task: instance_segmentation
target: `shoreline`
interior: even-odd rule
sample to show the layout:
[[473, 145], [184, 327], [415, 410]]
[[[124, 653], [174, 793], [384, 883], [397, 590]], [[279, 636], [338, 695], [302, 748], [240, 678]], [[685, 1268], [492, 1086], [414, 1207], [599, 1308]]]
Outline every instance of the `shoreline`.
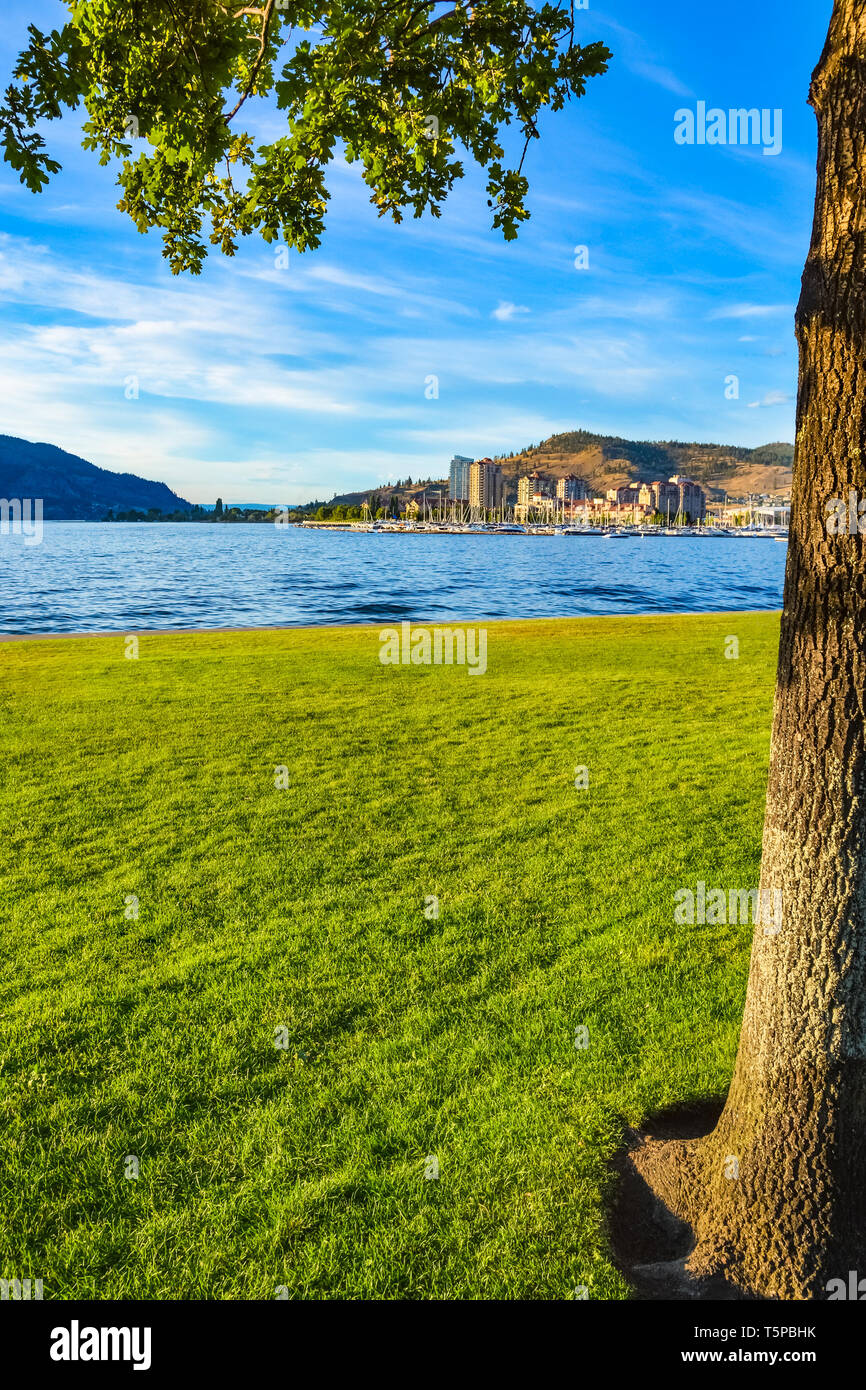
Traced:
[[236, 521], [229, 523], [195, 523], [175, 521], [104, 522], [92, 519], [44, 519], [42, 525], [107, 525], [112, 527], [172, 526], [187, 529], [192, 525], [276, 527], [280, 530], [325, 534], [424, 536], [453, 536], [473, 538], [536, 538], [605, 539], [611, 537], [633, 539], [755, 539], [788, 540], [788, 529], [766, 527], [732, 527], [691, 524], [645, 527], [623, 521], [602, 522], [597, 519], [580, 523], [568, 522], [485, 523], [458, 525], [443, 523], [406, 524], [395, 522], [364, 523], [319, 521], [293, 522], [280, 526], [273, 522]]
[[448, 619], [408, 619], [404, 617], [384, 618], [380, 621], [359, 623], [303, 623], [276, 625], [232, 626], [184, 628], [121, 628], [105, 630], [57, 632], [0, 633], [0, 643], [73, 639], [186, 635], [253, 634], [291, 632], [378, 630], [397, 626], [406, 621], [416, 628], [455, 627], [492, 627], [525, 624], [621, 621], [625, 619], [648, 621], [675, 618], [720, 618], [782, 613], [780, 607], [765, 609], [675, 610], [660, 612], [634, 612], [598, 614], [554, 615], [547, 617]]

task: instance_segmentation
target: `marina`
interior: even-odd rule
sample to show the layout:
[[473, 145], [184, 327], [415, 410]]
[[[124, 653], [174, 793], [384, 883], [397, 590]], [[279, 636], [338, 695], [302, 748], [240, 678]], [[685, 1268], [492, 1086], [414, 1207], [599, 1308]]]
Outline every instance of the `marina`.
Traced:
[[703, 539], [766, 539], [787, 541], [788, 527], [754, 525], [735, 528], [713, 525], [663, 527], [650, 525], [594, 526], [589, 524], [561, 525], [498, 523], [421, 522], [393, 520], [369, 522], [345, 522], [307, 521], [300, 523], [303, 528], [380, 534], [519, 536], [594, 537], [602, 539], [698, 538]]

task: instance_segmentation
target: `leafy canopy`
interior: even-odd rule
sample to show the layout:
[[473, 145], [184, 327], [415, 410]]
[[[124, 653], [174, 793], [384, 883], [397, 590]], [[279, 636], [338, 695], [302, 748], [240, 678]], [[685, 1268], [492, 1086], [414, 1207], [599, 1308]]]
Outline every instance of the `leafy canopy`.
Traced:
[[[240, 236], [258, 233], [268, 242], [280, 239], [300, 251], [319, 245], [329, 196], [324, 177], [335, 154], [359, 162], [378, 212], [400, 222], [406, 208], [439, 216], [442, 202], [465, 170], [455, 153], [460, 146], [485, 170], [493, 224], [510, 240], [528, 215], [523, 161], [543, 107], [559, 110], [570, 97], [583, 95], [588, 78], [605, 72], [611, 55], [602, 43], [575, 43], [573, 3], [532, 5], [523, 0], [487, 0], [446, 10], [428, 0], [263, 0], [250, 5], [209, 0], [65, 0], [71, 19], [47, 35], [33, 25], [0, 109], [0, 131], [5, 157], [32, 191], [40, 191], [61, 166], [48, 155], [42, 124], [84, 104], [83, 146], [98, 152], [100, 164], [119, 159], [120, 203], [142, 233], [159, 226], [172, 270], [199, 272], [207, 252], [205, 238], [231, 256]], [[269, 98], [286, 116], [287, 133], [261, 145], [242, 127], [250, 98]], [[517, 167], [505, 167], [505, 128], [514, 125], [522, 151]]]

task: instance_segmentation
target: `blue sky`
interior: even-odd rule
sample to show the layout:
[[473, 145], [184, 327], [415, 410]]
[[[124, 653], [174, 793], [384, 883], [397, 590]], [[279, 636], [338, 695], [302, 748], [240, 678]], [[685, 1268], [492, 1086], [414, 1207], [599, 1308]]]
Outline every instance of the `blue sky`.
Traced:
[[[64, 167], [45, 194], [33, 196], [0, 164], [0, 432], [55, 443], [104, 467], [163, 480], [191, 500], [303, 501], [402, 477], [442, 476], [453, 453], [476, 456], [516, 450], [553, 432], [580, 427], [634, 438], [718, 441], [749, 446], [793, 437], [796, 370], [793, 316], [810, 229], [814, 190], [815, 122], [805, 96], [829, 23], [831, 0], [735, 0], [701, 7], [683, 0], [592, 0], [577, 16], [580, 41], [604, 40], [615, 54], [611, 69], [565, 112], [547, 115], [527, 160], [532, 218], [512, 244], [490, 229], [482, 177], [467, 176], [441, 217], [393, 225], [377, 218], [356, 169], [334, 167], [328, 230], [320, 248], [277, 268], [273, 247], [249, 240], [232, 261], [213, 254], [200, 278], [171, 276], [157, 236], [142, 237], [119, 211], [112, 174], [79, 148], [74, 117], [49, 128], [50, 144]], [[675, 111], [710, 106], [782, 110], [782, 152], [767, 156], [760, 146], [676, 144]], [[0, 47], [4, 83], [30, 22], [49, 29], [65, 14], [57, 0], [3, 0]], [[589, 269], [575, 268], [575, 247], [589, 249]], [[739, 398], [726, 399], [726, 378], [739, 378]], [[258, 130], [273, 132], [277, 119], [263, 110]], [[126, 381], [138, 377], [139, 399], [127, 399]], [[424, 393], [429, 376], [438, 377], [438, 399]]]

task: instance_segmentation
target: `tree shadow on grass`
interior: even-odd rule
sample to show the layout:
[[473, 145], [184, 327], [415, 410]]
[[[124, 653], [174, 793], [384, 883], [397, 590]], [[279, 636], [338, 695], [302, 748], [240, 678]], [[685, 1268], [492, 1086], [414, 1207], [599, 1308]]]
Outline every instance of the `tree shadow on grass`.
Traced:
[[713, 1131], [725, 1102], [717, 1099], [672, 1107], [649, 1116], [639, 1131], [627, 1126], [613, 1163], [615, 1181], [608, 1219], [613, 1261], [630, 1286], [633, 1298], [644, 1301], [661, 1300], [751, 1301], [751, 1295], [722, 1278], [697, 1280], [685, 1267], [695, 1243], [691, 1227], [672, 1212], [655, 1193], [634, 1158], [638, 1153], [646, 1154], [648, 1147], [674, 1140], [700, 1139]]

